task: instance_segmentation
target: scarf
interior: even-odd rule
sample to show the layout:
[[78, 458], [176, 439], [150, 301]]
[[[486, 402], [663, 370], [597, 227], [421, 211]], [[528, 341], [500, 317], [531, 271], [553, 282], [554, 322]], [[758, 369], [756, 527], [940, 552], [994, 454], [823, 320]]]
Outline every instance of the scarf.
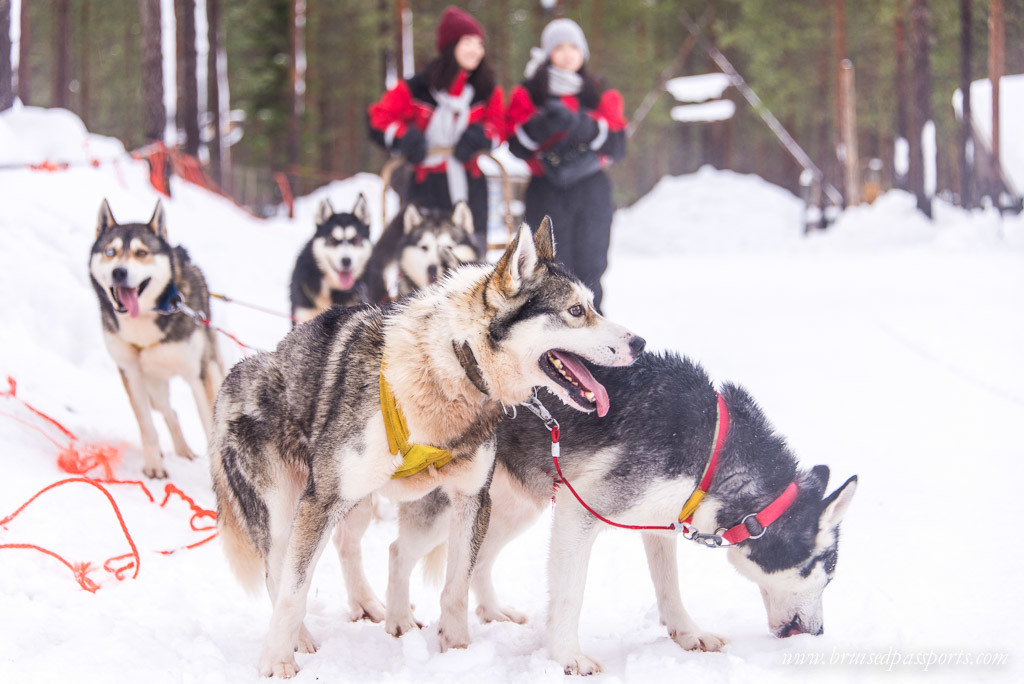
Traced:
[[450, 199], [453, 206], [459, 201], [468, 201], [468, 184], [464, 165], [452, 156], [454, 147], [468, 126], [470, 105], [474, 95], [474, 88], [467, 82], [458, 96], [448, 92], [430, 91], [437, 104], [428, 124], [425, 133], [428, 155], [421, 164], [428, 166], [435, 166], [441, 163], [445, 163]]
[[[548, 71], [548, 89], [550, 95], [558, 97], [573, 95], [578, 95], [582, 88], [583, 81], [579, 73], [565, 70], [549, 64]], [[531, 49], [531, 57], [524, 71], [525, 77], [530, 80], [549, 57], [542, 49], [535, 47]]]

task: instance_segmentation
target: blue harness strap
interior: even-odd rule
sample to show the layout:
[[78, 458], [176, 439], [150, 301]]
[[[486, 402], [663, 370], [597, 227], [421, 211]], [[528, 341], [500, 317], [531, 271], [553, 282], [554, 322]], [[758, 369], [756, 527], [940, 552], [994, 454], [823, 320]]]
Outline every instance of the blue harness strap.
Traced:
[[158, 301], [155, 310], [165, 314], [172, 313], [174, 308], [181, 302], [181, 296], [174, 282], [172, 280], [161, 297]]

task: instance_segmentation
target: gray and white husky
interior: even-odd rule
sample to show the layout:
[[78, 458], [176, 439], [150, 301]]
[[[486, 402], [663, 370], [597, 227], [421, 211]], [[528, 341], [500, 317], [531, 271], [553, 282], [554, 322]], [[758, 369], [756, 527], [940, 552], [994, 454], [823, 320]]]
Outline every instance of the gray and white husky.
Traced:
[[473, 217], [467, 202], [459, 201], [451, 210], [429, 209], [410, 204], [389, 225], [374, 248], [372, 263], [383, 269], [392, 264], [397, 266], [397, 293], [400, 298], [441, 279], [450, 271], [462, 265], [479, 262], [481, 258], [473, 238]]
[[[563, 475], [592, 509], [615, 522], [636, 525], [661, 525], [675, 521], [709, 461], [716, 428], [717, 394], [700, 366], [674, 355], [643, 354], [631, 368], [595, 369], [596, 381], [605, 386], [615, 409], [603, 420], [547, 403], [561, 429], [561, 466]], [[764, 528], [763, 536], [730, 545], [727, 556], [735, 567], [760, 587], [771, 632], [777, 637], [823, 632], [822, 593], [835, 574], [839, 526], [856, 489], [856, 475], [825, 497], [829, 469], [823, 465], [804, 472], [748, 394], [740, 387], [728, 384], [720, 390], [730, 418], [712, 485], [691, 521], [698, 533], [717, 536], [760, 511], [796, 482], [796, 498], [776, 521]], [[525, 622], [525, 616], [498, 603], [489, 573], [501, 548], [526, 527], [549, 502], [558, 476], [552, 460], [550, 433], [533, 416], [520, 412], [518, 419], [502, 422], [497, 431], [496, 470], [489, 490], [494, 508], [471, 582], [480, 619]], [[590, 550], [597, 534], [608, 527], [581, 506], [566, 486], [558, 486], [550, 549], [548, 639], [550, 656], [573, 675], [600, 672], [600, 663], [580, 652], [578, 626]], [[392, 545], [387, 601], [389, 632], [399, 634], [412, 624], [408, 591], [409, 577], [417, 561], [444, 541], [450, 500], [439, 489], [420, 500], [399, 505], [399, 537]], [[646, 531], [642, 534], [661, 618], [673, 640], [688, 650], [718, 651], [726, 641], [699, 628], [683, 607], [677, 577], [676, 532]], [[756, 528], [756, 519], [744, 525]]]
[[211, 429], [214, 399], [226, 372], [212, 329], [197, 324], [191, 316], [177, 311], [177, 301], [197, 312], [209, 313], [209, 292], [203, 275], [182, 247], [168, 244], [164, 210], [159, 200], [149, 223], [117, 224], [105, 199], [99, 211], [96, 239], [91, 250], [89, 266], [91, 283], [99, 300], [104, 342], [119, 371], [140, 428], [144, 459], [143, 473], [150, 478], [163, 478], [167, 476], [151, 411], [155, 408], [165, 419], [177, 455], [190, 460], [196, 457], [185, 440], [176, 414], [169, 401], [169, 379], [181, 375], [192, 391], [201, 421], [208, 435]]
[[[545, 220], [535, 237], [524, 224], [496, 266], [471, 265], [397, 303], [384, 307], [333, 308], [293, 330], [274, 351], [245, 359], [231, 370], [217, 399], [210, 459], [221, 537], [230, 562], [243, 584], [253, 585], [265, 578], [274, 611], [258, 665], [262, 674], [289, 677], [297, 671], [294, 651], [313, 652], [317, 645], [303, 624], [306, 598], [315, 564], [334, 525], [365, 530], [369, 496], [377, 491], [394, 500], [417, 499], [440, 486], [452, 503], [446, 588], [442, 594], [441, 649], [468, 645], [467, 605], [470, 574], [489, 513], [488, 487], [493, 469], [494, 430], [506, 406], [525, 400], [541, 385], [578, 410], [606, 413], [610, 405], [588, 372], [573, 376], [554, 365], [583, 367], [582, 358], [598, 366], [629, 365], [641, 352], [645, 341], [596, 313], [590, 290], [555, 264], [550, 222]], [[389, 393], [404, 419], [409, 444], [446, 449], [452, 460], [398, 480], [392, 477], [403, 464], [401, 440], [393, 440], [383, 416]], [[355, 608], [371, 615], [380, 608], [365, 582], [348, 595]]]

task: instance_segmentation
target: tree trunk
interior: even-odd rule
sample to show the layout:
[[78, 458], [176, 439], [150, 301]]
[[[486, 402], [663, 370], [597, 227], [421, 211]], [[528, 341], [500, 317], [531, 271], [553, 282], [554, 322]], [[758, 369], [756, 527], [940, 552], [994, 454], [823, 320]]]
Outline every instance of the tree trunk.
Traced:
[[90, 28], [90, 0], [81, 0], [81, 11], [79, 27], [80, 37], [80, 48], [79, 69], [80, 73], [79, 84], [79, 115], [85, 125], [89, 128], [90, 86], [90, 57], [91, 53]]
[[10, 58], [12, 45], [10, 39], [11, 13], [11, 0], [0, 0], [0, 111], [4, 111], [13, 105], [14, 94], [13, 90], [12, 67]]
[[26, 5], [26, 0], [22, 0], [19, 19], [20, 27], [18, 82], [17, 95], [24, 105], [29, 105], [31, 99], [30, 95], [31, 73], [29, 50], [31, 43], [31, 34]]
[[195, 0], [175, 0], [175, 13], [177, 32], [177, 98], [176, 117], [179, 130], [183, 130], [185, 135], [184, 150], [189, 155], [197, 156], [199, 147], [197, 64], [195, 16]]
[[911, 49], [913, 60], [913, 118], [910, 141], [910, 167], [909, 172], [910, 188], [917, 198], [917, 206], [927, 217], [932, 218], [932, 196], [934, 192], [935, 173], [934, 122], [932, 107], [932, 78], [930, 56], [930, 12], [928, 0], [913, 0], [911, 7]]
[[991, 191], [994, 202], [998, 206], [1002, 191], [1000, 141], [1000, 84], [1005, 65], [1005, 37], [1003, 0], [991, 0], [989, 16], [989, 44], [988, 67], [992, 93], [992, 140]]
[[163, 140], [167, 123], [167, 116], [164, 101], [160, 0], [140, 0], [141, 26], [143, 115], [143, 132], [148, 142]]
[[213, 176], [219, 186], [224, 187], [224, 175], [222, 169], [222, 159], [221, 150], [222, 142], [220, 110], [221, 106], [220, 96], [218, 60], [221, 43], [220, 34], [220, 13], [219, 0], [206, 0], [208, 32], [207, 77], [207, 107], [212, 133], [209, 145], [210, 159]]
[[54, 67], [53, 95], [52, 106], [63, 108], [68, 108], [68, 92], [70, 65], [70, 6], [70, 0], [55, 0], [55, 8], [53, 43]]
[[908, 100], [906, 53], [906, 7], [905, 0], [897, 0], [894, 28], [895, 73], [896, 125], [896, 136], [893, 152], [893, 164], [895, 187], [902, 189], [909, 189], [909, 161], [908, 154], [909, 150], [910, 126]]
[[971, 0], [960, 0], [961, 23], [960, 88], [962, 95], [962, 119], [959, 130], [959, 142], [958, 147], [961, 207], [969, 209], [974, 207], [973, 191], [974, 187], [974, 154], [971, 130], [971, 101], [970, 86], [972, 79], [971, 59], [972, 51], [972, 5]]

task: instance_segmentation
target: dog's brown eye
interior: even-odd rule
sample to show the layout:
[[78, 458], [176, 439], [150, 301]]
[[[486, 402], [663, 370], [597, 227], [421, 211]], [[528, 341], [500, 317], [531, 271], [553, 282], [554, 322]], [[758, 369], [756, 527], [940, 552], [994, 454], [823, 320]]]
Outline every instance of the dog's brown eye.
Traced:
[[420, 248], [423, 251], [428, 251], [428, 246], [424, 245], [421, 245]]
[[106, 257], [114, 257], [116, 254], [116, 250], [113, 248], [107, 248], [104, 253]]
[[574, 317], [579, 317], [583, 315], [584, 311], [583, 307], [579, 304], [575, 304], [569, 308], [568, 311], [569, 314]]
[[137, 258], [144, 258], [148, 256], [148, 251], [144, 250], [137, 250], [136, 255]]

